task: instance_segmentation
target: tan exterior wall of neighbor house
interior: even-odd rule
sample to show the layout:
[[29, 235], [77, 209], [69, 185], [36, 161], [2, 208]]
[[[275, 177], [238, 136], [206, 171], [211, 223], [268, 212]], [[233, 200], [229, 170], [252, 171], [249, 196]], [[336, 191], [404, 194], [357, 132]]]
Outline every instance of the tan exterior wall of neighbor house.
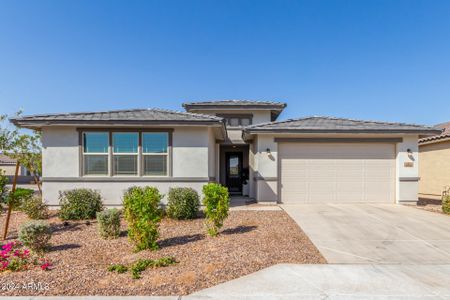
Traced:
[[14, 176], [15, 172], [15, 165], [0, 165], [0, 171], [1, 169], [4, 173], [4, 175], [9, 176]]
[[419, 148], [420, 165], [419, 170], [420, 175], [419, 190], [419, 197], [435, 199], [440, 199], [445, 186], [450, 186], [450, 141], [421, 145]]

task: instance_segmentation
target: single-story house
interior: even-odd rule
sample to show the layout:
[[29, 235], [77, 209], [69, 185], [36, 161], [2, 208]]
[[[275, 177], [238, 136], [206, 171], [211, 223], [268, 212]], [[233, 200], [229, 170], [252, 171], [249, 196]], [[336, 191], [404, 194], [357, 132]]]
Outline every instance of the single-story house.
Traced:
[[[13, 179], [15, 175], [16, 163], [16, 159], [14, 159], [6, 155], [2, 154], [0, 154], [0, 169], [3, 173], [4, 175], [8, 177], [9, 183], [12, 183]], [[29, 183], [34, 182], [34, 178], [32, 174], [31, 174], [29, 170], [22, 166], [19, 167], [17, 182], [20, 183]]]
[[441, 134], [423, 138], [419, 140], [419, 159], [420, 161], [419, 174], [421, 178], [419, 186], [419, 198], [422, 198], [426, 200], [440, 200], [444, 191], [450, 187], [450, 122], [435, 125], [435, 128], [441, 131]]
[[418, 198], [418, 138], [439, 133], [436, 129], [420, 125], [356, 120], [330, 117], [308, 117], [278, 121], [276, 120], [287, 104], [276, 102], [228, 100], [224, 101], [183, 103], [185, 112], [156, 109], [145, 109], [76, 113], [48, 114], [18, 117], [10, 120], [19, 127], [42, 130], [43, 158], [43, 197], [51, 205], [58, 205], [58, 191], [76, 188], [90, 188], [99, 190], [109, 206], [121, 205], [123, 193], [128, 187], [150, 185], [158, 187], [163, 194], [170, 188], [179, 186], [191, 187], [200, 192], [205, 183], [215, 181], [227, 186], [232, 195], [244, 195], [263, 203], [336, 203], [359, 202], [393, 203], [416, 202]]

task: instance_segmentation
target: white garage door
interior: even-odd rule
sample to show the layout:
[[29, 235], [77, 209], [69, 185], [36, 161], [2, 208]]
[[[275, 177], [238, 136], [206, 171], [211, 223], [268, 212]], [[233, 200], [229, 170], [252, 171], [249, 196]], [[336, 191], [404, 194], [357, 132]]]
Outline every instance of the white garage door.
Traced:
[[280, 143], [279, 148], [281, 175], [281, 201], [286, 204], [301, 203], [348, 203], [363, 202], [394, 203], [395, 195], [395, 144], [361, 143]]

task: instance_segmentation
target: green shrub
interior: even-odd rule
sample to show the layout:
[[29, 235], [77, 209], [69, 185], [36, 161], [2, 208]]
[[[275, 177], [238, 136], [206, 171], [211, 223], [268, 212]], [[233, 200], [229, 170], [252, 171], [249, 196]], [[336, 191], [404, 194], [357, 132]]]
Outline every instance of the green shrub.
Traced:
[[141, 273], [147, 269], [149, 267], [156, 268], [161, 267], [165, 267], [176, 263], [176, 262], [175, 258], [171, 257], [163, 257], [155, 260], [147, 259], [141, 259], [136, 262], [131, 266], [132, 278], [134, 279], [138, 279], [141, 277]]
[[147, 187], [130, 187], [125, 193], [123, 198], [124, 216], [128, 224], [128, 234], [129, 238], [135, 245], [137, 251], [148, 249], [157, 250], [158, 246], [156, 242], [159, 236], [158, 230], [162, 212], [159, 207], [162, 196], [156, 187]]
[[48, 209], [44, 202], [43, 202], [41, 197], [39, 197], [35, 196], [23, 202], [20, 208], [20, 210], [27, 214], [28, 217], [32, 219], [47, 219], [49, 215]]
[[75, 189], [64, 191], [59, 193], [59, 203], [61, 207], [60, 209], [59, 216], [62, 220], [81, 220], [92, 219], [96, 218], [96, 213], [103, 210], [103, 205], [100, 193], [97, 191], [89, 189]]
[[8, 188], [6, 186], [8, 183], [8, 177], [3, 173], [5, 173], [1, 168], [0, 170], [0, 204], [6, 203], [7, 199], [8, 192]]
[[111, 272], [124, 273], [128, 271], [128, 269], [125, 265], [119, 264], [116, 264], [112, 265], [108, 267], [108, 271]]
[[447, 214], [450, 214], [450, 196], [448, 193], [442, 197], [442, 211]]
[[49, 241], [51, 237], [51, 231], [50, 227], [47, 222], [41, 221], [29, 221], [21, 226], [19, 230], [19, 239], [24, 245], [37, 252], [42, 252], [46, 250], [49, 244]]
[[168, 195], [168, 201], [167, 214], [170, 218], [177, 219], [192, 219], [197, 216], [200, 204], [199, 197], [198, 193], [194, 189], [190, 188], [170, 188]]
[[228, 189], [220, 184], [214, 183], [209, 183], [203, 186], [203, 203], [205, 207], [206, 223], [207, 231], [210, 236], [215, 236], [219, 233], [219, 229], [223, 226], [223, 221], [227, 218], [228, 214], [229, 206], [229, 196]]
[[110, 209], [103, 211], [97, 213], [98, 228], [100, 236], [105, 239], [113, 239], [119, 237], [120, 233], [120, 211], [114, 208], [115, 209]]
[[15, 210], [19, 210], [23, 203], [24, 203], [28, 201], [33, 197], [34, 191], [35, 190], [23, 188], [16, 188], [15, 192], [10, 192], [8, 196], [7, 197], [7, 203], [12, 205], [12, 209]]

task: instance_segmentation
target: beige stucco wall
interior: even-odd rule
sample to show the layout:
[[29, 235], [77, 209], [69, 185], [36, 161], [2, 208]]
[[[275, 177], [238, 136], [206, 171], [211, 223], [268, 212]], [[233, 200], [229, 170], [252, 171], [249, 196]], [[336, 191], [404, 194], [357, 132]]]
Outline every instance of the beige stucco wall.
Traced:
[[[76, 188], [87, 188], [96, 190], [100, 192], [102, 196], [104, 204], [108, 207], [120, 206], [122, 202], [122, 196], [127, 189], [132, 186], [152, 186], [157, 187], [161, 194], [167, 195], [168, 191], [170, 187], [189, 187], [195, 189], [201, 196], [202, 190], [202, 186], [208, 182], [207, 180], [200, 182], [124, 182], [47, 182], [43, 181], [43, 196], [46, 203], [52, 207], [58, 207], [58, 197], [59, 191], [69, 190]], [[165, 196], [162, 201], [163, 203], [167, 203], [167, 200]]]
[[[277, 181], [278, 171], [277, 163], [278, 155], [278, 144], [274, 142], [274, 135], [259, 135], [255, 142], [256, 143], [255, 162], [256, 192], [256, 197], [258, 202], [278, 202], [278, 179]], [[269, 154], [266, 149], [271, 149]]]
[[79, 177], [79, 156], [78, 141], [79, 137], [78, 133], [74, 127], [62, 127], [58, 128], [54, 127], [48, 127], [42, 129], [42, 144], [43, 148], [42, 153], [42, 177]]
[[450, 186], [450, 141], [446, 141], [444, 142], [421, 145], [419, 148], [419, 157], [420, 161], [419, 172], [421, 178], [419, 184], [419, 197], [440, 199], [442, 192], [446, 186]]
[[[135, 182], [132, 177], [101, 177], [101, 182], [87, 182], [79, 176], [79, 158], [78, 133], [74, 127], [56, 128], [47, 127], [43, 129], [43, 195], [46, 202], [51, 205], [58, 205], [58, 191], [82, 187], [96, 189], [101, 192], [107, 205], [119, 205], [124, 191], [131, 186], [144, 186], [149, 185], [158, 187], [162, 193], [167, 193], [169, 187], [191, 187], [201, 192], [201, 187], [208, 182], [209, 177], [214, 177], [216, 172], [215, 149], [215, 139], [212, 130], [207, 127], [187, 126], [183, 127], [175, 127], [172, 136], [173, 181], [169, 178], [163, 181], [146, 177], [144, 183], [139, 176]], [[116, 178], [121, 180], [126, 178], [126, 182], [115, 182]]]
[[[396, 185], [396, 199], [397, 203], [406, 202], [417, 202], [418, 198], [419, 176], [419, 164], [418, 141], [418, 135], [404, 135], [402, 143], [397, 143], [396, 150], [396, 163], [397, 167], [396, 172], [397, 172]], [[405, 166], [405, 163], [413, 163], [412, 167]], [[412, 153], [408, 154], [407, 149], [411, 149]]]

